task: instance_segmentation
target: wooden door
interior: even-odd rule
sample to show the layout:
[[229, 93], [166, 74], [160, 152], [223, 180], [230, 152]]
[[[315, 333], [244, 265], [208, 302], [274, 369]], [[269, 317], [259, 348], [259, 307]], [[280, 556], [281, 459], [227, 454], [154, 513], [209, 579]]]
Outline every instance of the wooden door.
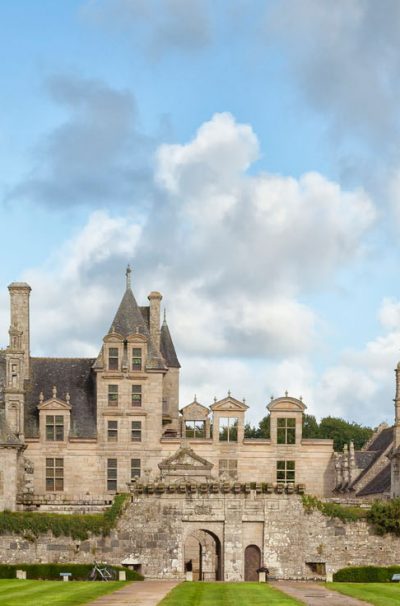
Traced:
[[257, 571], [261, 565], [261, 553], [259, 547], [255, 545], [249, 545], [245, 550], [245, 581], [251, 581], [255, 582], [258, 581], [258, 575]]

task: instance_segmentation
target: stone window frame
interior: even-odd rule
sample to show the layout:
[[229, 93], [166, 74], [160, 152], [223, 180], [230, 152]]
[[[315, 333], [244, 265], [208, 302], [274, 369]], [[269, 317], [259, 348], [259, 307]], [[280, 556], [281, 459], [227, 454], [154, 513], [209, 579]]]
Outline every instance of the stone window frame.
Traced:
[[45, 414], [45, 437], [46, 441], [50, 441], [63, 442], [65, 438], [65, 419], [63, 414], [59, 415], [55, 414]]
[[140, 420], [133, 420], [135, 421], [131, 421], [131, 442], [141, 442], [142, 440], [142, 421]]
[[[188, 419], [184, 421], [185, 437], [191, 439], [204, 439], [206, 436], [206, 420], [192, 420]], [[200, 424], [203, 425], [201, 429], [197, 426]], [[193, 425], [192, 430], [187, 426]]]
[[115, 346], [112, 346], [108, 347], [108, 370], [113, 371], [118, 371], [119, 369], [119, 347]]
[[131, 368], [132, 372], [141, 372], [143, 369], [143, 348], [139, 346], [138, 348], [137, 344], [135, 347], [131, 347]]
[[107, 423], [107, 442], [118, 442], [118, 421], [116, 420], [108, 420]]
[[107, 400], [108, 406], [113, 407], [117, 407], [119, 402], [119, 385], [117, 384], [108, 384], [108, 398]]
[[64, 459], [61, 457], [46, 457], [45, 462], [45, 488], [46, 492], [60, 492], [64, 491]]
[[296, 444], [296, 419], [293, 417], [277, 417], [277, 444], [292, 445]]
[[219, 459], [219, 476], [226, 474], [233, 479], [237, 479], [238, 475], [238, 463], [237, 459]]
[[118, 462], [117, 458], [107, 458], [107, 492], [117, 492], [118, 472]]
[[142, 384], [132, 384], [131, 391], [131, 403], [132, 407], [141, 407], [143, 399]]
[[296, 462], [293, 460], [288, 460], [276, 460], [276, 478], [278, 483], [293, 484], [295, 483], [296, 471]]
[[[218, 420], [218, 442], [230, 442], [237, 443], [238, 441], [239, 417], [233, 416], [224, 417], [220, 416]], [[221, 427], [222, 423], [224, 423], [224, 427]], [[226, 428], [226, 434], [224, 431]]]
[[131, 458], [131, 481], [141, 477], [141, 459], [139, 458]]

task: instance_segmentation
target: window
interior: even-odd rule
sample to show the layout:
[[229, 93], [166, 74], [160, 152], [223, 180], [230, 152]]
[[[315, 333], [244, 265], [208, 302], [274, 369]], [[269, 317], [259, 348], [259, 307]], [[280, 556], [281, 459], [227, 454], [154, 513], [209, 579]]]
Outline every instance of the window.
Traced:
[[140, 385], [132, 385], [132, 406], [137, 407], [141, 407], [142, 403], [142, 386]]
[[142, 349], [140, 348], [133, 348], [132, 351], [132, 371], [141, 371], [142, 369]]
[[277, 482], [290, 483], [295, 483], [295, 461], [277, 461]]
[[296, 438], [295, 434], [296, 430], [296, 420], [293, 418], [277, 418], [277, 444], [295, 444]]
[[222, 416], [219, 420], [219, 441], [237, 442], [238, 437], [237, 433], [238, 425], [238, 417], [232, 417], [222, 418]]
[[187, 438], [205, 438], [205, 421], [185, 421], [185, 434]]
[[119, 355], [118, 348], [109, 348], [109, 352], [108, 367], [109, 370], [118, 370], [119, 368]]
[[63, 458], [46, 458], [46, 491], [64, 491], [64, 467]]
[[64, 441], [64, 417], [61, 415], [46, 415], [46, 440], [51, 441]]
[[222, 459], [220, 460], [219, 461], [219, 476], [221, 476], [225, 474], [229, 476], [229, 477], [233, 479], [237, 479], [237, 460], [229, 459]]
[[108, 385], [108, 406], [118, 406], [118, 385], [110, 385], [112, 384]]
[[109, 420], [111, 421], [108, 421], [107, 432], [107, 438], [108, 442], [117, 442], [118, 440], [118, 421], [113, 420]]
[[131, 480], [134, 480], [135, 478], [139, 478], [141, 474], [141, 460], [139, 459], [131, 459]]
[[132, 421], [131, 424], [131, 441], [136, 442], [141, 442], [142, 436], [142, 432], [141, 425], [142, 425], [141, 421]]
[[117, 489], [117, 459], [111, 458], [113, 459], [107, 459], [107, 490], [110, 491], [116, 491]]

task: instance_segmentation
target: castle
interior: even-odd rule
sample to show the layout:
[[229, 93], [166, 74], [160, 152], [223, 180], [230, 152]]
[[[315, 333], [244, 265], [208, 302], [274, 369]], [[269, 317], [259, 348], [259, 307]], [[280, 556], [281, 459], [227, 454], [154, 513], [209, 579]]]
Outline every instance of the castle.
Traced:
[[[95, 511], [109, 503], [117, 492], [131, 491], [133, 495], [148, 494], [182, 494], [182, 499], [195, 494], [202, 501], [181, 519], [196, 524], [192, 529], [192, 548], [189, 541], [186, 550], [195, 553], [199, 542], [206, 554], [207, 542], [219, 540], [220, 556], [214, 548], [214, 561], [210, 565], [217, 578], [222, 578], [221, 549], [230, 550], [227, 542], [230, 514], [234, 515], [232, 533], [240, 531], [243, 541], [258, 550], [254, 561], [260, 565], [268, 505], [251, 518], [251, 509], [239, 520], [233, 513], [208, 514], [208, 504], [220, 494], [241, 495], [261, 493], [287, 499], [305, 492], [319, 497], [344, 498], [395, 496], [399, 494], [400, 430], [400, 365], [397, 370], [396, 419], [394, 427], [382, 426], [361, 452], [354, 451], [352, 444], [342, 453], [334, 453], [332, 440], [302, 438], [302, 422], [305, 405], [302, 400], [286, 394], [270, 401], [267, 407], [270, 414], [271, 439], [247, 439], [244, 434], [245, 416], [248, 405], [231, 394], [206, 406], [196, 400], [180, 408], [179, 395], [180, 365], [167, 322], [160, 319], [161, 293], [152, 291], [148, 296], [149, 306], [138, 306], [131, 287], [131, 269], [127, 267], [125, 292], [96, 358], [39, 358], [30, 356], [29, 304], [31, 288], [28, 284], [16, 282], [9, 285], [11, 318], [8, 348], [0, 351], [0, 510]], [[225, 578], [240, 579], [246, 576], [226, 554], [226, 571]], [[218, 520], [225, 530], [211, 530]]]

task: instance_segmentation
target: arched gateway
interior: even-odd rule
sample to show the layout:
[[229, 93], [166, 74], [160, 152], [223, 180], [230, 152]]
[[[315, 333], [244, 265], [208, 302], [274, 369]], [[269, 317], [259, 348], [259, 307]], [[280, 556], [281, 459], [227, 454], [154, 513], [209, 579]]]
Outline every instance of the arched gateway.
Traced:
[[191, 572], [193, 581], [215, 581], [223, 580], [222, 565], [222, 556], [221, 543], [217, 535], [211, 531], [206, 529], [198, 529], [191, 532], [187, 535], [184, 545], [184, 573]]

